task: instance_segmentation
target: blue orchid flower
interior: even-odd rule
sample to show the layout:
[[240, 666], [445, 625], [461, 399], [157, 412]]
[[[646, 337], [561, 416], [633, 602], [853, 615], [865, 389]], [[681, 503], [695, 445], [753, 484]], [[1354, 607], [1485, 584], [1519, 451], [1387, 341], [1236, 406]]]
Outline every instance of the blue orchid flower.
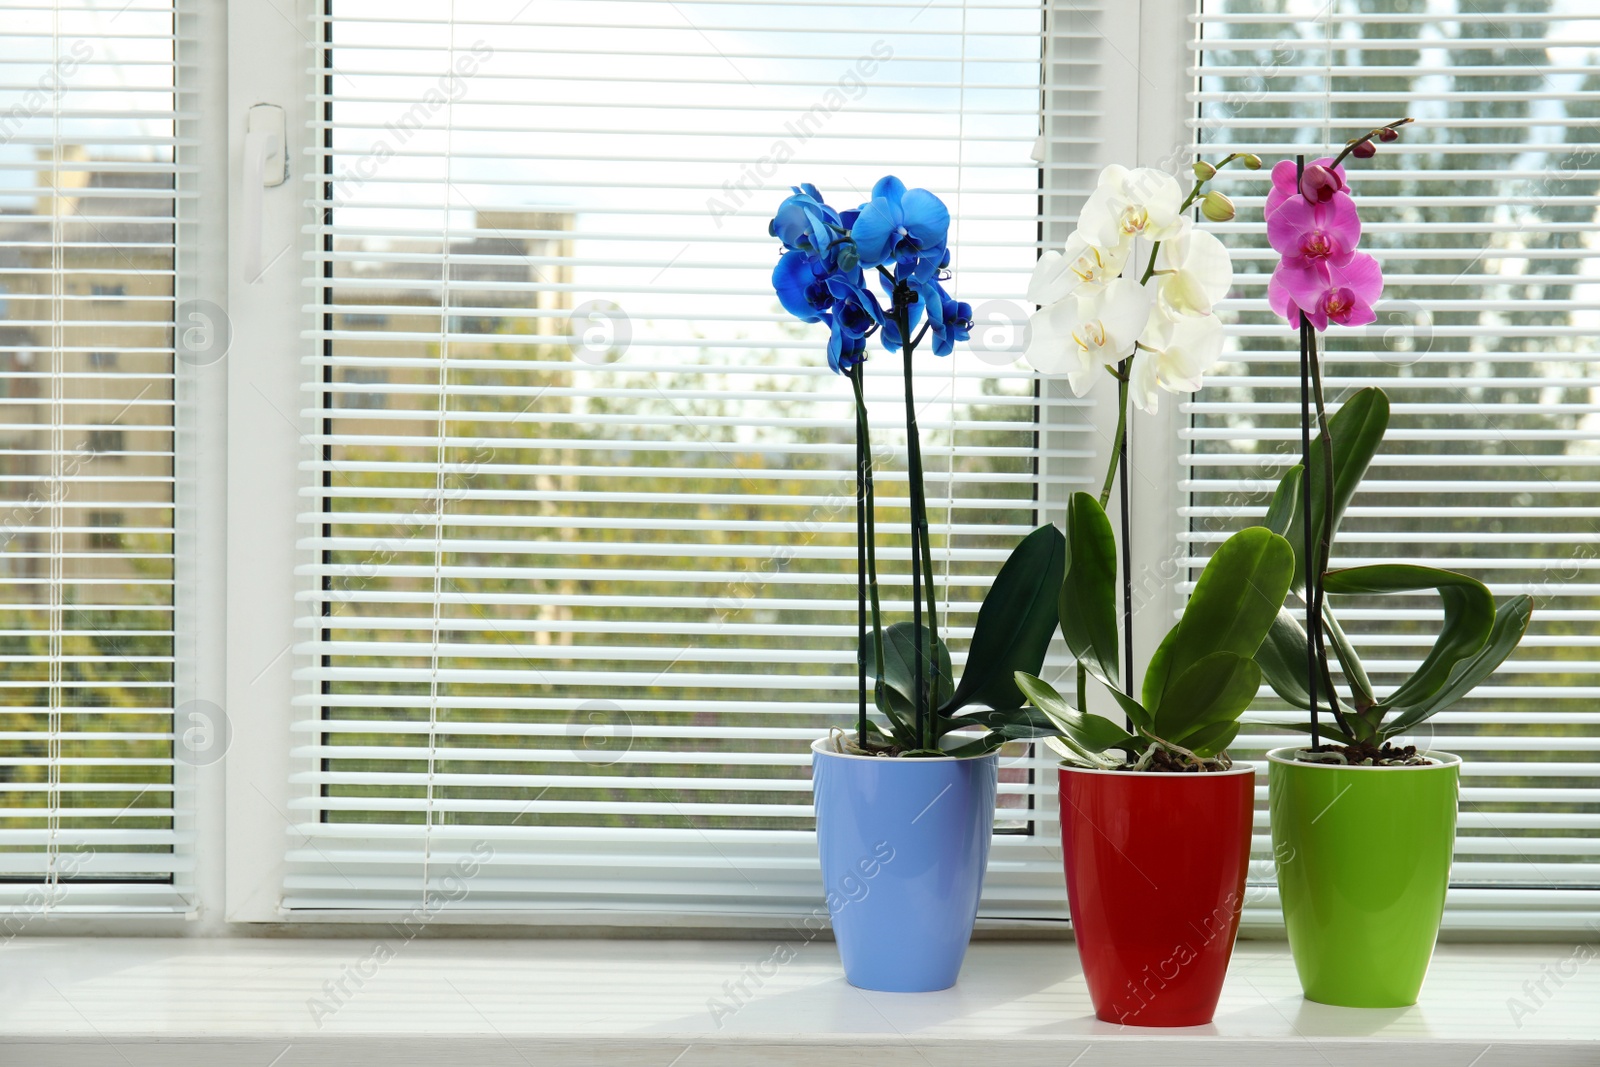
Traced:
[[785, 310], [803, 322], [815, 322], [822, 321], [836, 299], [828, 286], [828, 273], [824, 263], [804, 250], [796, 249], [784, 253], [773, 270], [772, 283], [781, 304]]
[[828, 276], [827, 285], [830, 292], [836, 300], [842, 302], [849, 301], [859, 306], [869, 314], [874, 323], [881, 325], [886, 321], [886, 317], [876, 297], [866, 285], [863, 273], [859, 268], [851, 272], [836, 272]]
[[948, 209], [937, 196], [923, 189], [908, 190], [897, 177], [887, 176], [874, 185], [870, 202], [861, 207], [849, 230], [861, 265], [865, 269], [894, 264], [900, 277], [920, 281], [931, 280], [948, 260], [947, 242], [950, 219]]
[[872, 324], [872, 318], [866, 310], [853, 302], [840, 302], [829, 317], [831, 330], [828, 348], [829, 365], [835, 373], [847, 373], [865, 358], [866, 338]]
[[955, 343], [968, 340], [973, 323], [971, 305], [954, 299], [936, 282], [917, 287], [923, 303], [927, 304], [934, 353], [938, 356], [949, 356], [953, 351]]
[[866, 287], [859, 268], [852, 277], [849, 273], [835, 273], [828, 278], [827, 285], [835, 301], [830, 321], [831, 334], [828, 351], [830, 366], [837, 372], [845, 372], [865, 358], [865, 341], [875, 327], [881, 327], [885, 320], [883, 312], [875, 297]]
[[[904, 343], [898, 324], [892, 316], [886, 314], [880, 333], [885, 349], [891, 352], [900, 351]], [[919, 300], [910, 305], [908, 326], [911, 336], [915, 337], [923, 318], [923, 301]]]
[[924, 190], [908, 190], [899, 179], [888, 175], [873, 187], [871, 200], [857, 209], [839, 212], [827, 205], [814, 185], [801, 184], [780, 204], [768, 231], [786, 248], [772, 272], [773, 287], [784, 309], [803, 322], [825, 322], [830, 329], [829, 362], [834, 371], [844, 373], [866, 359], [866, 340], [876, 331], [889, 351], [900, 351], [907, 342], [898, 324], [866, 282], [863, 270], [892, 265], [892, 271], [878, 272], [883, 292], [906, 302], [909, 337], [915, 337], [925, 321], [937, 355], [949, 355], [957, 341], [966, 340], [971, 326], [971, 306], [952, 299], [938, 282], [951, 257], [947, 245], [949, 212], [936, 196]]
[[[816, 187], [808, 183], [793, 188], [793, 194], [783, 201], [769, 224], [769, 234], [780, 239], [786, 250], [807, 252], [826, 260], [848, 230], [839, 213], [825, 203]], [[854, 255], [853, 246], [848, 254]]]

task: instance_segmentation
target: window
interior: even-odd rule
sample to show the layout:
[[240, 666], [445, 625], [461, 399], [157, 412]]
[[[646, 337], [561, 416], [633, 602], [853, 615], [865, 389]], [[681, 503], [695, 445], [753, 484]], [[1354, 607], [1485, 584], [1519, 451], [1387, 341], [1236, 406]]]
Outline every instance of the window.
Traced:
[[[409, 906], [476, 846], [495, 850], [465, 907], [513, 912], [590, 909], [662, 915], [804, 914], [817, 890], [805, 740], [852, 714], [855, 611], [849, 388], [827, 369], [822, 337], [783, 316], [766, 280], [776, 256], [765, 224], [788, 186], [807, 180], [852, 205], [883, 172], [938, 190], [956, 214], [958, 291], [979, 309], [995, 351], [920, 357], [919, 391], [946, 619], [959, 662], [980, 595], [1008, 550], [1078, 478], [1091, 405], [1037, 387], [1020, 366], [1020, 305], [1041, 225], [1038, 141], [1041, 7], [1025, 3], [849, 4], [821, 21], [808, 6], [475, 0], [453, 8], [338, 0], [327, 6], [312, 98], [319, 135], [306, 370], [301, 592], [290, 803], [295, 819], [281, 905], [292, 914]], [[1022, 750], [1010, 757], [988, 914], [1062, 914], [1052, 779]], [[897, 365], [880, 357], [870, 378], [884, 525], [903, 520], [905, 486]], [[884, 562], [890, 611], [904, 608], [905, 545], [890, 538]]]
[[[1196, 152], [1313, 153], [1403, 112], [1419, 123], [1353, 177], [1390, 284], [1379, 324], [1332, 338], [1331, 394], [1381, 383], [1397, 402], [1389, 443], [1345, 525], [1343, 560], [1435, 558], [1540, 600], [1533, 632], [1500, 677], [1435, 722], [1429, 744], [1468, 756], [1451, 925], [1569, 927], [1596, 915], [1600, 819], [1592, 650], [1597, 641], [1595, 231], [1600, 200], [1600, 17], [1575, 0], [1196, 1], [1168, 21], [1137, 5], [1019, 0], [326, 0], [226, 5], [232, 41], [201, 43], [192, 0], [3, 0], [8, 25], [0, 62], [0, 588], [0, 908], [165, 913], [193, 908], [196, 865], [226, 864], [226, 913], [234, 921], [376, 920], [438, 888], [460, 858], [493, 852], [451, 914], [715, 924], [809, 912], [817, 892], [805, 740], [851, 717], [854, 607], [848, 387], [826, 369], [822, 335], [785, 317], [765, 282], [775, 251], [765, 223], [788, 186], [806, 180], [848, 206], [883, 172], [938, 191], [954, 210], [955, 290], [977, 316], [972, 344], [917, 368], [944, 625], [960, 665], [978, 599], [1010, 545], [1098, 473], [1112, 418], [1021, 365], [1023, 292], [1039, 248], [1060, 246], [1104, 163], [1185, 167]], [[1201, 394], [1135, 426], [1137, 554], [1171, 565], [1141, 582], [1135, 646], [1147, 658], [1210, 547], [1261, 507], [1297, 436], [1291, 337], [1264, 309], [1263, 176], [1227, 170], [1238, 268], [1230, 358]], [[1052, 759], [1008, 750], [985, 917], [1063, 919]], [[896, 365], [879, 353], [869, 374], [890, 614], [904, 606], [904, 436]], [[194, 766], [220, 752], [188, 749], [187, 672], [227, 674], [227, 824], [191, 803]], [[1344, 615], [1383, 680], [1419, 658], [1435, 610], [1420, 599], [1349, 604]], [[248, 107], [267, 100], [284, 108], [288, 180], [250, 197], [226, 187]], [[1263, 806], [1248, 919], [1276, 922]], [[235, 241], [199, 241], [197, 220], [226, 201]], [[250, 227], [262, 237], [258, 269], [238, 271]], [[1247, 738], [1249, 756], [1285, 736], [1264, 727]]]
[[[1344, 524], [1335, 560], [1348, 564], [1432, 559], [1480, 578], [1499, 596], [1527, 592], [1538, 598], [1532, 630], [1496, 678], [1434, 721], [1421, 742], [1466, 757], [1449, 923], [1535, 925], [1593, 913], [1600, 831], [1592, 659], [1597, 611], [1593, 496], [1600, 470], [1595, 447], [1594, 228], [1600, 201], [1600, 79], [1592, 66], [1600, 15], [1580, 4], [1513, 0], [1388, 5], [1380, 16], [1351, 4], [1329, 3], [1317, 18], [1298, 18], [1248, 0], [1205, 0], [1199, 22], [1195, 132], [1199, 151], [1316, 155], [1390, 119], [1410, 114], [1419, 122], [1374, 159], [1349, 171], [1365, 216], [1362, 245], [1381, 260], [1388, 283], [1378, 322], [1360, 331], [1330, 331], [1325, 355], [1330, 400], [1366, 385], [1382, 385], [1395, 404], [1389, 437]], [[1298, 349], [1264, 302], [1269, 253], [1260, 222], [1265, 176], [1225, 170], [1240, 217], [1223, 229], [1240, 245], [1233, 355], [1227, 369], [1187, 406], [1183, 539], [1199, 558], [1246, 514], [1260, 514], [1268, 487], [1298, 451]], [[1371, 669], [1403, 677], [1425, 653], [1439, 612], [1426, 597], [1343, 605], [1341, 615]]]
[[[5, 569], [0, 588], [0, 906], [13, 914], [10, 925], [46, 911], [149, 911], [187, 908], [189, 856], [185, 852], [174, 747], [174, 362], [172, 346], [178, 219], [175, 16], [172, 3], [138, 0], [119, 8], [86, 0], [50, 0], [25, 6], [7, 5], [4, 49], [0, 61], [0, 244], [6, 297], [0, 329], [8, 388], [0, 403]], [[113, 466], [99, 458], [106, 451], [124, 454]], [[127, 450], [125, 434], [137, 435], [138, 451]], [[114, 348], [123, 360], [100, 358]]]

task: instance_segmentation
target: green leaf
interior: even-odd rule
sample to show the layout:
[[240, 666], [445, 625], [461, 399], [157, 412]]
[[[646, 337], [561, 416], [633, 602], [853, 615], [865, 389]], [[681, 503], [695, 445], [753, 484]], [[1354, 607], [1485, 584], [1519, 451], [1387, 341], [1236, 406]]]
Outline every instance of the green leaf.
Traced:
[[1105, 685], [1105, 687], [1132, 722], [1136, 730], [1147, 734], [1153, 730], [1154, 723], [1153, 716], [1143, 705], [1114, 686]]
[[1053, 736], [1058, 732], [1055, 723], [1033, 706], [1000, 710], [984, 709], [941, 720], [945, 733], [964, 728], [981, 727], [993, 732], [1004, 732], [1014, 739], [1024, 739], [1045, 736]]
[[[1282, 607], [1293, 574], [1294, 556], [1287, 540], [1263, 527], [1251, 527], [1235, 534], [1217, 548], [1200, 577], [1179, 623], [1158, 648], [1144, 677], [1143, 704], [1159, 717], [1170, 684], [1199, 662], [1216, 652], [1227, 652], [1247, 661], [1254, 657]], [[1189, 695], [1178, 688], [1174, 692], [1186, 701]]]
[[1010, 738], [994, 733], [990, 733], [955, 747], [944, 751], [944, 755], [955, 758], [967, 758], [985, 755], [1003, 745]]
[[961, 726], [981, 725], [987, 727], [989, 732], [980, 737], [949, 751], [950, 755], [960, 756], [981, 755], [993, 750], [1010, 741], [1028, 741], [1042, 739], [1057, 739], [1060, 732], [1055, 722], [1034, 707], [1025, 707], [1000, 711], [986, 709], [980, 712], [944, 721], [952, 724], [951, 729]]
[[1074, 657], [1099, 679], [1115, 687], [1120, 681], [1118, 654], [1119, 637], [1116, 601], [1117, 550], [1111, 524], [1096, 498], [1086, 493], [1074, 493], [1068, 504], [1064, 579], [1059, 591], [1058, 616], [1063, 636]]
[[1328, 605], [1324, 604], [1322, 614], [1324, 631], [1331, 642], [1347, 683], [1351, 685], [1357, 703], [1369, 706], [1377, 703], [1374, 687], [1357, 653]]
[[1283, 608], [1278, 613], [1254, 657], [1265, 679], [1278, 697], [1293, 706], [1303, 710], [1309, 710], [1310, 699], [1307, 681], [1308, 638], [1296, 615], [1287, 608]]
[[[901, 621], [888, 626], [884, 632], [884, 686], [880, 705], [893, 720], [897, 715], [902, 721], [895, 724], [909, 729], [915, 715], [915, 635], [919, 635], [925, 651], [929, 631], [924, 627], [914, 629], [912, 623]], [[935, 643], [938, 662], [937, 688], [930, 703], [935, 708], [948, 699], [953, 687], [953, 674], [949, 651], [941, 638]], [[876, 665], [870, 632], [863, 653], [866, 660], [868, 678], [874, 677]], [[929, 663], [924, 651], [924, 672], [928, 673]]]
[[[1254, 658], [1268, 684], [1279, 698], [1302, 710], [1309, 710], [1310, 704], [1307, 687], [1307, 653], [1308, 639], [1296, 613], [1284, 608], [1279, 612]], [[1319, 710], [1327, 707], [1327, 694], [1319, 684], [1318, 695]], [[1354, 709], [1341, 699], [1338, 706], [1342, 713], [1354, 714]]]
[[1145, 699], [1146, 706], [1154, 707], [1150, 700], [1152, 694], [1159, 698], [1159, 692], [1155, 692], [1155, 678], [1166, 678], [1174, 644], [1178, 641], [1180, 629], [1182, 625], [1181, 621], [1171, 627], [1156, 648], [1146, 669], [1142, 695]]
[[1301, 497], [1303, 466], [1295, 465], [1285, 472], [1272, 498], [1262, 525], [1280, 535], [1285, 535], [1291, 527], [1295, 516], [1301, 508]]
[[1107, 756], [1086, 755], [1071, 747], [1058, 734], [1043, 739], [1043, 745], [1064, 760], [1079, 764], [1086, 764], [1099, 769], [1113, 769], [1123, 762]]
[[1471, 659], [1457, 665], [1444, 685], [1428, 697], [1407, 707], [1397, 709], [1399, 713], [1395, 719], [1381, 728], [1380, 733], [1384, 738], [1403, 733], [1453, 704], [1490, 676], [1519, 644], [1531, 620], [1533, 601], [1526, 595], [1517, 595], [1499, 606], [1490, 635], [1482, 649]]
[[963, 676], [953, 696], [937, 704], [946, 714], [974, 703], [1000, 709], [1020, 707], [1025, 700], [1013, 679], [1016, 671], [1039, 672], [1056, 625], [1055, 596], [1061, 587], [1065, 562], [1064, 538], [1060, 531], [1048, 524], [1034, 530], [1017, 545], [997, 575], [982, 604], [976, 620]]
[[1099, 762], [1099, 754], [1110, 748], [1132, 749], [1137, 743], [1135, 738], [1110, 720], [1072, 708], [1061, 694], [1042, 680], [1023, 672], [1017, 672], [1016, 683], [1036, 708], [1056, 726], [1056, 733], [1071, 749], [1094, 762]]
[[[1285, 723], [1252, 719], [1242, 717], [1239, 721], [1243, 726], [1267, 726], [1309, 734], [1311, 727], [1310, 722], [1294, 723]], [[1345, 745], [1354, 745], [1354, 740], [1341, 731], [1335, 723], [1321, 719], [1318, 725], [1319, 732], [1324, 741], [1329, 740]]]
[[1185, 747], [1190, 747], [1185, 739], [1208, 730], [1219, 723], [1232, 722], [1252, 703], [1260, 684], [1261, 671], [1250, 658], [1231, 651], [1219, 651], [1206, 656], [1178, 675], [1171, 688], [1171, 697], [1155, 712], [1154, 735]]
[[[914, 722], [907, 720], [904, 714], [894, 706], [898, 694], [894, 693], [886, 682], [882, 689], [875, 692], [874, 700], [876, 708], [889, 720], [891, 736], [902, 745], [916, 743]], [[868, 667], [869, 677], [872, 675], [871, 652], [868, 656], [869, 662]], [[905, 701], [900, 700], [901, 707], [910, 710]]]
[[[1333, 441], [1334, 507], [1332, 530], [1336, 534], [1342, 517], [1383, 439], [1389, 420], [1389, 400], [1381, 389], [1370, 387], [1356, 392], [1330, 419], [1329, 431]], [[1313, 435], [1308, 476], [1301, 487], [1310, 497], [1313, 531], [1320, 529], [1325, 508], [1323, 445], [1320, 435]], [[1305, 587], [1304, 534], [1304, 500], [1302, 496], [1300, 506], [1294, 509], [1294, 518], [1285, 534], [1295, 554], [1293, 589], [1298, 591]]]
[[1240, 725], [1238, 721], [1224, 721], [1215, 723], [1191, 735], [1183, 741], [1177, 743], [1189, 749], [1199, 756], [1209, 758], [1226, 749], [1239, 733]]
[[1434, 588], [1442, 598], [1444, 615], [1442, 627], [1432, 649], [1412, 675], [1376, 707], [1380, 709], [1402, 708], [1422, 701], [1440, 690], [1458, 664], [1476, 655], [1485, 646], [1495, 622], [1495, 603], [1489, 590], [1478, 580], [1455, 572], [1410, 564], [1384, 564], [1331, 571], [1325, 575], [1324, 587], [1328, 593], [1346, 595], [1405, 593]]

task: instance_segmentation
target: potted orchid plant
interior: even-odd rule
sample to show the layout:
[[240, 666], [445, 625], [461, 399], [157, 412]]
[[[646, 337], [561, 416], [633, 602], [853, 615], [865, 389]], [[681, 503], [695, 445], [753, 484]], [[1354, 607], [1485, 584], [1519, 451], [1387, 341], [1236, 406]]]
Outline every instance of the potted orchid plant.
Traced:
[[[1061, 533], [1045, 524], [1025, 537], [1007, 559], [979, 608], [963, 673], [957, 681], [947, 645], [939, 636], [931, 547], [914, 392], [913, 355], [926, 337], [937, 356], [948, 356], [971, 328], [971, 308], [949, 296], [948, 210], [938, 197], [890, 176], [878, 181], [869, 200], [852, 210], [833, 210], [814, 186], [799, 186], [779, 207], [768, 229], [784, 246], [772, 280], [782, 307], [803, 321], [829, 325], [829, 366], [851, 380], [855, 408], [858, 613], [858, 711], [854, 735], [838, 728], [812, 745], [817, 839], [827, 900], [847, 978], [853, 985], [876, 990], [908, 992], [948, 988], [957, 977], [975, 920], [993, 826], [998, 773], [997, 748], [1011, 737], [996, 718], [1025, 704], [1014, 674], [1038, 672], [1055, 627], [1055, 599], [1065, 564]], [[884, 626], [877, 572], [875, 498], [864, 374], [871, 338], [901, 357], [909, 474], [911, 618]], [[870, 876], [871, 893], [858, 892]]]
[[[1383, 440], [1389, 420], [1389, 400], [1380, 388], [1360, 389], [1330, 419], [1322, 387], [1317, 337], [1332, 326], [1358, 327], [1373, 321], [1384, 278], [1375, 258], [1358, 250], [1362, 222], [1343, 167], [1346, 158], [1369, 159], [1411, 119], [1401, 119], [1350, 141], [1335, 158], [1278, 162], [1265, 205], [1268, 240], [1281, 257], [1268, 286], [1269, 305], [1300, 334], [1302, 374], [1302, 463], [1282, 477], [1267, 523], [1289, 537], [1296, 554], [1293, 590], [1300, 595], [1305, 626], [1287, 604], [1255, 657], [1276, 695], [1307, 714], [1308, 743], [1269, 752], [1269, 798], [1280, 898], [1293, 956], [1308, 999], [1353, 1007], [1396, 1007], [1414, 1004], [1427, 970], [1443, 911], [1454, 844], [1460, 756], [1395, 744], [1486, 680], [1517, 646], [1531, 619], [1532, 599], [1521, 594], [1498, 605], [1485, 585], [1468, 575], [1426, 566], [1390, 563], [1329, 570], [1339, 522]], [[1437, 591], [1444, 616], [1434, 645], [1414, 671], [1386, 694], [1380, 695], [1326, 596], [1408, 594]], [[1341, 694], [1330, 668], [1330, 643], [1347, 691]]]
[[[1199, 1025], [1212, 1018], [1236, 934], [1249, 858], [1255, 770], [1233, 764], [1225, 752], [1261, 682], [1255, 658], [1276, 619], [1293, 577], [1294, 552], [1281, 533], [1257, 526], [1241, 531], [1219, 546], [1205, 568], [1183, 615], [1156, 650], [1136, 691], [1131, 647], [1126, 450], [1129, 405], [1154, 413], [1162, 392], [1193, 393], [1221, 354], [1224, 330], [1214, 308], [1232, 284], [1231, 258], [1223, 243], [1188, 216], [1191, 209], [1216, 222], [1233, 217], [1232, 204], [1207, 185], [1223, 166], [1260, 167], [1257, 157], [1235, 153], [1215, 164], [1197, 161], [1187, 195], [1173, 176], [1151, 169], [1105, 168], [1064, 250], [1041, 256], [1028, 295], [1042, 308], [1034, 315], [1027, 356], [1044, 373], [1064, 373], [1079, 396], [1107, 371], [1118, 383], [1118, 426], [1099, 496], [1074, 494], [1066, 518], [1067, 561], [1057, 605], [1061, 631], [1078, 662], [1075, 700], [1030, 674], [1016, 676], [1033, 707], [1013, 714], [1014, 730], [1033, 729], [1066, 759], [1058, 773], [1064, 864], [1075, 937], [1097, 1016], [1106, 1021], [1151, 1026]], [[1122, 471], [1122, 635], [1118, 642], [1118, 542], [1105, 511], [1120, 467]], [[1112, 696], [1121, 721], [1088, 712], [1089, 680]]]

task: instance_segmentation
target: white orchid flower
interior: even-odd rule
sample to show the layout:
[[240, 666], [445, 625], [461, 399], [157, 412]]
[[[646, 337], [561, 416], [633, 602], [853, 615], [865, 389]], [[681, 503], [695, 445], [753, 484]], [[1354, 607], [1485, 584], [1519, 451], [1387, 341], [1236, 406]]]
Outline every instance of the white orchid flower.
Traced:
[[1132, 241], [1126, 238], [1110, 246], [1103, 247], [1090, 242], [1081, 230], [1076, 230], [1067, 241], [1063, 252], [1047, 250], [1037, 262], [1029, 284], [1027, 295], [1029, 302], [1048, 307], [1072, 295], [1087, 295], [1101, 290], [1121, 273], [1131, 250]]
[[1102, 170], [1096, 189], [1085, 204], [1079, 217], [1079, 229], [1090, 243], [1102, 248], [1114, 247], [1124, 240], [1139, 237], [1154, 241], [1164, 240], [1177, 232], [1183, 219], [1179, 213], [1184, 194], [1176, 179], [1165, 172], [1151, 168], [1129, 169], [1113, 163]]
[[1156, 254], [1158, 297], [1161, 307], [1173, 316], [1211, 314], [1215, 303], [1223, 298], [1231, 287], [1234, 275], [1230, 253], [1216, 236], [1184, 219], [1177, 233], [1163, 240]]
[[1194, 393], [1202, 387], [1204, 375], [1218, 362], [1222, 351], [1225, 333], [1222, 323], [1215, 315], [1182, 315], [1174, 317], [1159, 308], [1149, 319], [1139, 340], [1140, 350], [1136, 355], [1130, 377], [1130, 396], [1134, 405], [1149, 414], [1158, 412], [1160, 391], [1175, 393]]
[[1045, 374], [1067, 374], [1074, 395], [1083, 396], [1090, 390], [1101, 367], [1115, 364], [1132, 353], [1134, 345], [1146, 328], [1152, 305], [1152, 293], [1132, 280], [1118, 277], [1093, 294], [1071, 296], [1035, 313], [1030, 320], [1030, 332], [1025, 357], [1034, 368]]

